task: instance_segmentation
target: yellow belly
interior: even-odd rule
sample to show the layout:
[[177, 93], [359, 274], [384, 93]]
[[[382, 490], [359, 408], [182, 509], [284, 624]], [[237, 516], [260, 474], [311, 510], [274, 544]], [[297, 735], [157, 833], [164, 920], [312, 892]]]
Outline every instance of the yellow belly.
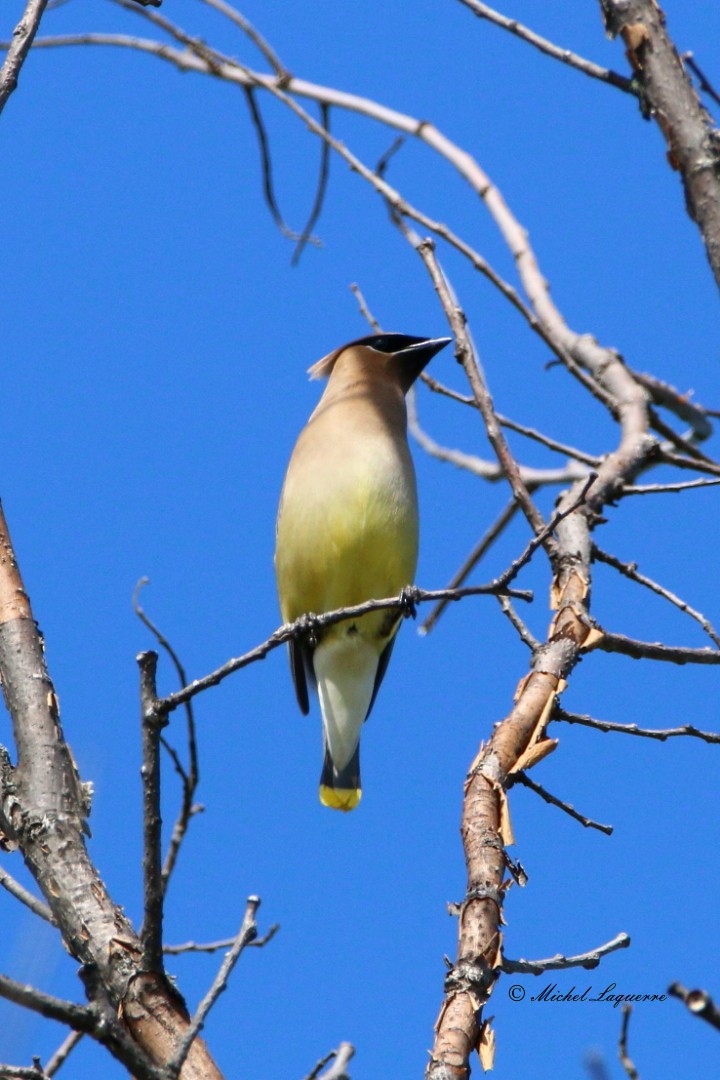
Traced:
[[[296, 485], [289, 471], [278, 521], [276, 569], [282, 613], [285, 621], [291, 621], [308, 611], [316, 614], [396, 594], [415, 579], [418, 542], [417, 511], [414, 476], [407, 468], [409, 457], [382, 469], [345, 469], [341, 480], [317, 475], [312, 483]], [[383, 613], [376, 613], [371, 621], [381, 623]]]

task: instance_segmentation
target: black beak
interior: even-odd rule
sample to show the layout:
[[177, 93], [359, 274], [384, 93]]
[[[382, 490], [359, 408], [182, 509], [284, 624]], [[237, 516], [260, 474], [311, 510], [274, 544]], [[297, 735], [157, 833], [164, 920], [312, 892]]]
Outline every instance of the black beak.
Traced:
[[420, 340], [396, 352], [393, 360], [399, 364], [401, 382], [406, 393], [433, 357], [453, 340], [450, 336], [432, 339]]

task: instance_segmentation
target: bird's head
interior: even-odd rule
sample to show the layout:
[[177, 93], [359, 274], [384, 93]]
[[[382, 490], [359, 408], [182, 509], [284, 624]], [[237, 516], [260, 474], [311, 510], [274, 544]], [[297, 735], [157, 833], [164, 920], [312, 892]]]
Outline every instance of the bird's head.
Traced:
[[308, 372], [313, 379], [328, 378], [332, 373], [338, 361], [346, 352], [353, 350], [356, 356], [373, 363], [373, 353], [389, 377], [396, 379], [405, 394], [432, 358], [437, 353], [453, 340], [449, 337], [433, 338], [418, 337], [397, 333], [385, 333], [371, 335], [352, 341], [334, 350], [313, 365]]

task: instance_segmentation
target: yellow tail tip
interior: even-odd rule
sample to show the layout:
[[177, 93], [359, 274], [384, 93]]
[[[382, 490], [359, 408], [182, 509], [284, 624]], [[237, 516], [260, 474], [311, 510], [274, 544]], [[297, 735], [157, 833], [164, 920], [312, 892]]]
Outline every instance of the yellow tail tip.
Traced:
[[358, 805], [361, 799], [361, 789], [351, 789], [335, 788], [321, 784], [319, 790], [319, 796], [321, 803], [325, 806], [345, 812], [351, 811]]

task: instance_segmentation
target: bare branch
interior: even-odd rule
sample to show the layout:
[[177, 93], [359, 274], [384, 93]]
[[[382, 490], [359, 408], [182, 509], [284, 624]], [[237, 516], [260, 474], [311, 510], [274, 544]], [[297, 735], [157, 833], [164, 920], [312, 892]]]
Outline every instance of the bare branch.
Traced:
[[[411, 433], [421, 448], [431, 456], [465, 470], [476, 476], [491, 482], [497, 482], [505, 479], [505, 473], [501, 464], [485, 460], [473, 455], [439, 445], [421, 428], [417, 414], [416, 395], [411, 391], [408, 395], [408, 426]], [[588, 475], [587, 468], [571, 461], [563, 468], [547, 469], [518, 465], [518, 474], [528, 489], [551, 484], [567, 484]]]
[[[595, 468], [599, 465], [600, 459], [554, 439], [535, 429], [517, 422], [496, 411], [497, 418], [502, 426], [521, 434], [555, 451]], [[474, 408], [478, 408], [475, 398], [460, 394], [449, 388], [424, 371], [419, 378], [433, 391]]]
[[653, 643], [645, 642], [602, 630], [602, 635], [592, 646], [603, 651], [625, 655], [637, 659], [657, 660], [682, 665], [690, 663], [715, 665], [720, 663], [720, 650], [708, 648], [691, 648], [671, 646], [657, 642]]
[[593, 556], [596, 560], [612, 567], [625, 576], [664, 598], [699, 623], [703, 629], [713, 642], [720, 647], [720, 637], [714, 629], [712, 625], [702, 613], [692, 608], [688, 604], [675, 594], [639, 572], [635, 563], [625, 563], [594, 545], [593, 550]]
[[[188, 701], [185, 706], [187, 730], [189, 763], [187, 771], [183, 766], [177, 753], [162, 735], [161, 742], [171, 758], [177, 772], [181, 779], [183, 795], [180, 808], [173, 829], [161, 872], [162, 894], [166, 894], [170, 878], [174, 869], [181, 845], [186, 834], [191, 818], [203, 808], [194, 804], [194, 797], [199, 781], [199, 768], [196, 735], [192, 701]], [[169, 655], [178, 675], [181, 687], [188, 682], [184, 666], [170, 643], [147, 615], [139, 603], [139, 592], [148, 582], [148, 578], [142, 578], [138, 583], [133, 594], [133, 606], [136, 613], [145, 626], [151, 631], [160, 645]]]
[[192, 942], [188, 942], [178, 945], [163, 945], [163, 952], [168, 955], [179, 955], [190, 952], [212, 953], [224, 949], [229, 949], [233, 944], [236, 938], [228, 938], [205, 944]]
[[[325, 199], [329, 175], [330, 149], [328, 142], [323, 140], [321, 145], [320, 166], [316, 195], [306, 224], [298, 240], [291, 262], [293, 266], [298, 264], [303, 251], [306, 245], [312, 238], [312, 230], [321, 214]], [[325, 129], [329, 131], [330, 109], [326, 103], [320, 103], [321, 123]]]
[[[244, 919], [231, 949], [227, 954], [210, 989], [201, 1002], [176, 1052], [166, 1068], [168, 1076], [178, 1077], [194, 1040], [202, 1029], [208, 1014], [219, 996], [226, 989], [230, 975], [242, 952], [249, 943], [257, 938], [257, 927], [255, 916], [260, 905], [260, 898], [252, 895], [248, 899]], [[271, 931], [263, 941], [268, 941], [275, 931]]]
[[263, 192], [266, 204], [275, 223], [284, 236], [297, 241], [299, 237], [286, 223], [279, 207], [274, 189], [273, 172], [269, 141], [263, 119], [257, 101], [254, 87], [250, 86], [243, 87], [251, 118], [256, 133], [261, 164]]
[[715, 463], [707, 460], [700, 460], [673, 453], [665, 449], [660, 449], [657, 455], [658, 462], [666, 463], [681, 468], [704, 473], [711, 475], [720, 476], [720, 464]]
[[508, 974], [528, 974], [539, 975], [549, 970], [561, 970], [573, 967], [582, 967], [588, 969], [597, 967], [602, 957], [620, 949], [629, 947], [631, 940], [627, 934], [621, 933], [609, 942], [586, 953], [569, 957], [559, 954], [544, 960], [531, 961], [522, 959], [518, 960], [513, 960], [503, 957], [501, 964], [501, 970]]
[[699, 227], [716, 281], [720, 285], [720, 134], [702, 104], [667, 31], [664, 15], [655, 0], [600, 0], [607, 28], [612, 36], [620, 35], [626, 47], [626, 54], [643, 97], [645, 113], [655, 119], [667, 143], [669, 163], [681, 174], [688, 213]]
[[513, 773], [512, 780], [520, 783], [536, 793], [546, 802], [557, 807], [587, 828], [592, 828], [611, 836], [614, 830], [612, 826], [598, 823], [578, 812], [572, 805], [557, 798], [540, 785], [533, 781], [523, 772]]
[[251, 41], [255, 44], [274, 71], [278, 79], [285, 81], [291, 77], [287, 68], [282, 62], [275, 51], [267, 41], [247, 19], [235, 8], [221, 0], [200, 0], [205, 4], [221, 13], [242, 30]]
[[336, 1056], [337, 1051], [332, 1049], [329, 1053], [319, 1060], [309, 1074], [307, 1074], [304, 1080], [316, 1080], [323, 1068]]
[[[234, 937], [213, 942], [205, 943], [188, 942], [178, 945], [165, 945], [162, 950], [169, 955], [179, 955], [187, 953], [211, 953], [229, 948], [236, 942]], [[274, 924], [264, 937], [246, 942], [246, 947], [263, 947], [275, 934], [280, 928], [279, 924]]]
[[490, 22], [508, 31], [539, 50], [539, 51], [576, 69], [587, 75], [631, 94], [637, 94], [632, 81], [621, 75], [598, 65], [578, 55], [547, 40], [521, 24], [515, 19], [503, 15], [478, 0], [459, 0], [477, 16]]
[[95, 1008], [79, 1005], [73, 1002], [53, 996], [0, 974], [0, 996], [47, 1018], [61, 1022], [80, 1032], [90, 1035], [101, 1043], [120, 1061], [131, 1068], [138, 1080], [166, 1080], [162, 1070], [155, 1067], [148, 1057], [126, 1033], [117, 1020], [109, 1013], [99, 1014]]
[[36, 1058], [37, 1064], [29, 1067], [25, 1066], [15, 1066], [0, 1064], [0, 1080], [47, 1080], [47, 1075], [42, 1068], [39, 1062]]
[[699, 81], [700, 89], [707, 94], [718, 104], [720, 104], [720, 96], [708, 79], [705, 74], [696, 61], [693, 52], [689, 51], [682, 54], [682, 60], [685, 61], [697, 77]]
[[669, 493], [685, 491], [691, 489], [704, 488], [714, 486], [720, 484], [720, 479], [700, 479], [694, 481], [659, 484], [637, 485], [628, 485], [624, 486], [622, 491], [623, 497], [627, 495], [641, 495], [661, 493]]
[[[13, 551], [9, 531], [0, 510], [0, 672], [17, 748], [18, 766], [14, 774], [12, 799], [3, 798], [0, 813], [0, 828], [16, 842], [58, 924], [69, 952], [81, 963], [95, 1011], [76, 1013], [59, 1012], [56, 1018], [93, 1035], [140, 1080], [159, 1080], [160, 1073], [151, 1062], [150, 1054], [160, 1061], [187, 1028], [187, 1020], [176, 996], [162, 980], [143, 978], [138, 969], [141, 944], [121, 909], [113, 903], [85, 848], [83, 833], [88, 808], [88, 790], [80, 781], [60, 723], [58, 699], [46, 665], [45, 653]], [[203, 1042], [194, 1044], [191, 1069], [206, 1080], [219, 1080], [220, 1076]], [[4, 995], [41, 1012], [34, 990], [6, 982]], [[128, 1034], [115, 1018], [121, 1003]]]
[[668, 988], [669, 994], [683, 1001], [691, 1012], [704, 1020], [720, 1031], [720, 1011], [711, 996], [705, 990], [689, 990], [679, 983], [674, 981]]
[[628, 1053], [628, 1030], [630, 1017], [632, 1013], [632, 1006], [626, 1002], [623, 1005], [623, 1016], [618, 1048], [618, 1054], [621, 1063], [627, 1076], [632, 1080], [639, 1080], [639, 1075]]
[[[422, 239], [398, 217], [397, 222], [406, 238], [423, 260], [444, 310], [456, 344], [456, 356], [464, 369], [473, 394], [484, 421], [487, 435], [514, 496], [536, 535], [542, 534], [546, 527], [542, 516], [533, 502], [515, 459], [500, 429], [494, 409], [494, 404], [476, 357], [474, 347], [467, 330], [467, 318], [457, 302], [454, 292], [435, 255], [435, 245], [431, 239]], [[545, 544], [549, 552], [553, 550], [553, 543], [549, 542]]]
[[12, 41], [8, 47], [7, 55], [0, 71], [0, 114], [18, 84], [19, 75], [38, 29], [43, 13], [47, 5], [48, 0], [28, 0], [25, 10], [13, 33]]
[[[502, 596], [502, 586], [507, 586], [530, 560], [537, 549], [544, 544], [547, 537], [553, 532], [569, 517], [586, 504], [592, 489], [597, 479], [597, 474], [592, 473], [587, 476], [583, 485], [573, 493], [573, 497], [570, 501], [566, 499], [560, 509], [556, 511], [550, 521], [528, 544], [524, 552], [511, 563], [510, 567], [493, 582], [496, 587], [497, 594]], [[507, 595], [512, 596], [512, 592], [508, 591]]]
[[18, 882], [2, 867], [0, 867], [0, 885], [29, 908], [34, 913], [53, 925], [57, 925], [55, 918], [49, 908], [27, 890]]
[[712, 435], [713, 429], [708, 419], [708, 411], [692, 401], [691, 393], [682, 393], [670, 384], [648, 373], [633, 372], [634, 378], [649, 391], [654, 403], [666, 408], [691, 426], [692, 432], [690, 436], [698, 441], [704, 441]]
[[[714, 464], [711, 458], [702, 452], [696, 444], [697, 434], [692, 430], [680, 435], [658, 415], [655, 409], [649, 408], [648, 412], [652, 429], [656, 431], [678, 449], [697, 461], [709, 464]], [[661, 452], [669, 449], [668, 445], [658, 448]], [[644, 382], [638, 379], [637, 381], [641, 386]]]
[[377, 333], [381, 332], [380, 325], [370, 311], [360, 288], [356, 283], [351, 283], [350, 288], [357, 301], [360, 313], [367, 320], [369, 324]]
[[[488, 585], [472, 586], [459, 589], [424, 590], [411, 585], [400, 596], [368, 601], [361, 604], [318, 615], [310, 613], [302, 616], [293, 623], [285, 624], [272, 633], [263, 643], [239, 657], [230, 660], [210, 674], [194, 681], [182, 689], [160, 699], [157, 706], [164, 712], [170, 712], [209, 687], [215, 686], [231, 674], [250, 664], [263, 659], [272, 651], [292, 638], [329, 626], [346, 619], [358, 617], [372, 611], [396, 608], [410, 614], [408, 605], [443, 599], [456, 601], [468, 596], [505, 594], [520, 600], [532, 601], [532, 593], [528, 590], [509, 588], [505, 582], [497, 579]], [[506, 573], [514, 577], [517, 560]], [[521, 558], [525, 564], [535, 548], [528, 555], [528, 548]]]
[[533, 653], [541, 647], [539, 642], [534, 636], [516, 611], [508, 597], [500, 595], [498, 601], [502, 611], [509, 620], [519, 635], [521, 639]]
[[[569, 330], [550, 298], [549, 291], [527, 239], [527, 233], [512, 215], [499, 192], [473, 158], [427, 121], [416, 119], [367, 99], [293, 78], [281, 85], [277, 79], [252, 71], [149, 12], [143, 12], [145, 16], [160, 25], [186, 46], [185, 52], [166, 44], [120, 34], [89, 34], [60, 36], [38, 40], [35, 47], [54, 47], [72, 45], [111, 45], [145, 52], [172, 63], [181, 70], [193, 70], [245, 86], [264, 88], [289, 108], [313, 133], [321, 138], [385, 199], [399, 215], [409, 218], [442, 238], [467, 258], [473, 267], [490, 281], [521, 315], [531, 328], [584, 386], [616, 416], [617, 402], [603, 387], [603, 379], [586, 372], [591, 370], [600, 374], [607, 365], [609, 354], [588, 335], [579, 335]], [[416, 137], [449, 161], [485, 202], [513, 255], [537, 315], [526, 306], [515, 289], [498, 274], [482, 256], [445, 225], [418, 210], [314, 120], [293, 98], [294, 94], [360, 113]]]
[[355, 1052], [354, 1047], [348, 1042], [342, 1042], [338, 1048], [325, 1058], [323, 1065], [332, 1059], [332, 1064], [328, 1070], [320, 1078], [317, 1065], [306, 1080], [313, 1080], [316, 1076], [321, 1080], [351, 1080], [347, 1070], [347, 1066]]
[[83, 1032], [71, 1031], [54, 1053], [45, 1066], [44, 1070], [46, 1077], [54, 1077], [65, 1062], [73, 1050], [83, 1038]]
[[[495, 541], [502, 533], [519, 510], [517, 502], [512, 498], [498, 517], [488, 528], [476, 546], [448, 584], [447, 588], [453, 590], [459, 588]], [[423, 635], [430, 632], [449, 603], [449, 600], [441, 600], [431, 611], [430, 615], [422, 622], [419, 628], [419, 633]]]
[[696, 737], [708, 743], [720, 744], [720, 733], [712, 732], [704, 732], [691, 725], [686, 725], [674, 728], [662, 730], [654, 729], [644, 729], [635, 724], [627, 725], [613, 722], [598, 720], [588, 715], [577, 714], [568, 712], [558, 706], [553, 713], [553, 719], [565, 722], [594, 728], [603, 732], [615, 732], [663, 741], [673, 737]]
[[160, 973], [164, 970], [162, 955], [163, 899], [161, 855], [162, 822], [160, 806], [160, 735], [162, 727], [167, 723], [167, 716], [159, 711], [156, 685], [157, 653], [150, 651], [137, 655], [140, 674], [142, 737], [143, 824], [143, 868], [144, 914], [141, 936], [143, 953], [142, 964], [144, 972]]

